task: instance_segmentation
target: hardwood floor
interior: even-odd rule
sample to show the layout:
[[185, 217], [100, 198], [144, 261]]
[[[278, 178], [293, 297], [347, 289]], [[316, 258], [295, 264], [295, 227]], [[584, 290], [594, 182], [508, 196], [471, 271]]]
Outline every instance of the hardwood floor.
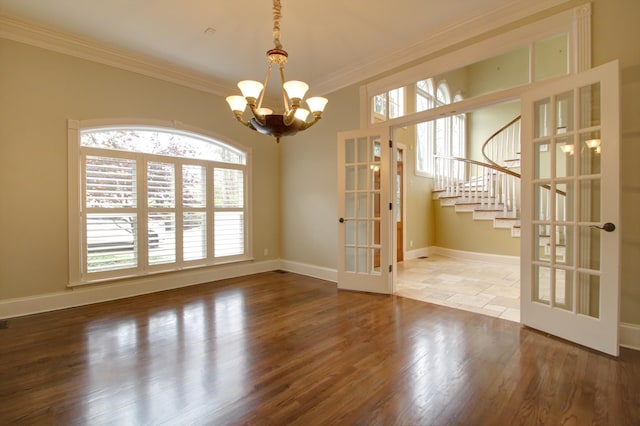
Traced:
[[327, 424], [476, 425], [546, 424], [551, 425], [636, 425], [640, 423], [640, 352], [623, 349], [618, 360], [520, 327], [513, 322], [400, 297], [337, 291], [334, 284], [290, 273], [271, 272], [123, 300], [12, 319], [0, 333], [0, 424], [113, 425]]

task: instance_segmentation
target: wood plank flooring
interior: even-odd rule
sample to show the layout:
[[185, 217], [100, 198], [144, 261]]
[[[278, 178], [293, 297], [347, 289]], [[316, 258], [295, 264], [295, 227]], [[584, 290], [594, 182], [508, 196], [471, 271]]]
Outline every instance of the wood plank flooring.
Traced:
[[400, 297], [337, 291], [334, 284], [290, 273], [271, 272], [111, 302], [12, 319], [0, 331], [0, 424], [37, 425], [227, 425], [239, 424], [278, 425], [514, 425], [518, 424], [555, 425], [640, 425], [640, 352], [623, 349], [618, 360], [520, 327], [517, 323]]

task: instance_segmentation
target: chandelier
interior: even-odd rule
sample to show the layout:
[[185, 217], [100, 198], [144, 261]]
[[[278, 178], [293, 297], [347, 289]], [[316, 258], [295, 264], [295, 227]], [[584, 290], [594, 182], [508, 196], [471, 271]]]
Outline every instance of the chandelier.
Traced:
[[[302, 100], [309, 87], [305, 82], [293, 80], [285, 82], [284, 71], [284, 66], [288, 58], [287, 52], [283, 50], [280, 38], [281, 0], [273, 0], [273, 40], [276, 48], [267, 51], [268, 67], [264, 84], [257, 81], [249, 80], [240, 81], [237, 85], [242, 92], [242, 96], [236, 95], [227, 97], [226, 99], [237, 120], [247, 127], [260, 133], [275, 137], [277, 142], [281, 141], [279, 137], [293, 135], [312, 126], [319, 120], [328, 101], [322, 97], [312, 97], [305, 100], [309, 109], [301, 107]], [[265, 90], [268, 83], [271, 71], [275, 64], [279, 69], [284, 107], [281, 113], [276, 113], [271, 109], [262, 106]], [[249, 120], [245, 119], [243, 114], [248, 104], [252, 116]]]

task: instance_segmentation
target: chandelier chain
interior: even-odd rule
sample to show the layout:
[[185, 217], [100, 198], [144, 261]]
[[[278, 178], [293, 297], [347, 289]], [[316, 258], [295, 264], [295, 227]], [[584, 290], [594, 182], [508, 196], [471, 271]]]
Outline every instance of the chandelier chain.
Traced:
[[280, 41], [280, 21], [282, 16], [281, 13], [281, 0], [273, 0], [273, 39], [276, 49], [282, 49], [283, 47]]

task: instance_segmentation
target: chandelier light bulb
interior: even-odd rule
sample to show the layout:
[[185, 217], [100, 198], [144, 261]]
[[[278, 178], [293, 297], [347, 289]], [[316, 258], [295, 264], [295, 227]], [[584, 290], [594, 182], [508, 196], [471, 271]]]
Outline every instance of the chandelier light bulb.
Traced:
[[287, 94], [290, 99], [303, 99], [306, 93], [309, 88], [308, 84], [304, 83], [305, 82], [294, 80], [284, 82], [283, 86]]
[[257, 99], [264, 88], [263, 84], [257, 81], [249, 80], [243, 80], [236, 85], [241, 89], [242, 95], [246, 98], [250, 98]]
[[585, 144], [590, 148], [596, 148], [600, 146], [600, 139], [587, 139], [589, 140], [585, 140]]
[[243, 112], [245, 109], [247, 105], [247, 100], [242, 96], [236, 95], [232, 95], [234, 96], [229, 96], [225, 99], [229, 105], [230, 109], [234, 112]]
[[561, 150], [565, 153], [571, 155], [574, 153], [574, 148], [573, 144], [568, 144], [561, 146]]
[[298, 108], [295, 113], [294, 115], [295, 117], [296, 118], [304, 122], [305, 121], [306, 121], [310, 113], [310, 111], [304, 108]]
[[326, 98], [320, 97], [314, 97], [307, 99], [306, 102], [309, 107], [310, 111], [314, 113], [319, 113], [323, 112], [326, 105], [328, 101]]

